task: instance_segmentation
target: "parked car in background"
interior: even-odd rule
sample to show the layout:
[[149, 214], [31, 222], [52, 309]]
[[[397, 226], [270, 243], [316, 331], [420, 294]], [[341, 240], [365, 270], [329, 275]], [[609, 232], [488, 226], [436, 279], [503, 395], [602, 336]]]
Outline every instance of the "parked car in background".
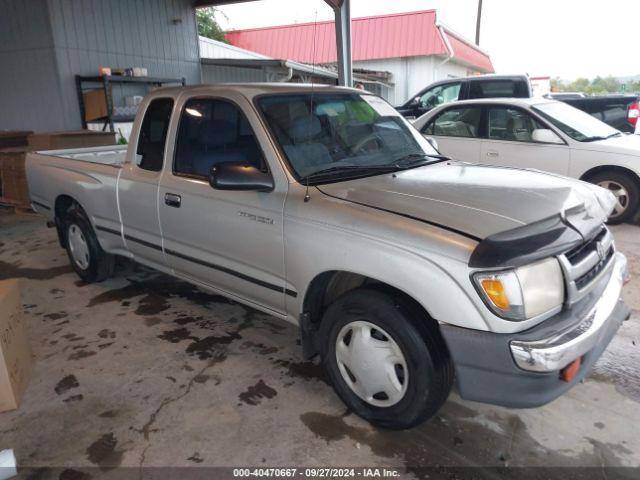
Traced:
[[604, 223], [616, 200], [608, 191], [583, 182], [544, 173], [493, 166], [472, 166], [442, 157], [399, 113], [378, 97], [353, 89], [285, 84], [227, 85], [156, 89], [140, 104], [128, 148], [101, 148], [27, 153], [27, 176], [33, 207], [55, 226], [75, 271], [84, 281], [101, 281], [113, 273], [114, 255], [121, 255], [300, 326], [302, 350], [308, 358], [319, 353], [331, 384], [350, 410], [384, 428], [407, 428], [434, 415], [447, 398], [455, 380], [463, 398], [514, 407], [532, 407], [552, 401], [584, 378], [630, 313], [620, 298], [627, 264]]
[[608, 189], [616, 196], [617, 202], [614, 210], [609, 218], [609, 223], [620, 223], [631, 219], [636, 213], [640, 200], [640, 136], [626, 135], [589, 115], [562, 102], [539, 98], [527, 99], [488, 99], [457, 102], [441, 106], [414, 121], [414, 125], [423, 134], [436, 140], [440, 153], [463, 161], [542, 170], [576, 178], [597, 184]]
[[637, 125], [640, 114], [640, 97], [636, 95], [614, 95], [594, 96], [566, 97], [564, 93], [551, 93], [549, 97], [566, 103], [587, 113], [609, 125], [625, 133], [634, 133]]
[[491, 74], [468, 77], [447, 79], [433, 83], [415, 95], [404, 104], [395, 108], [406, 118], [417, 118], [437, 106], [454, 101], [470, 99], [510, 97], [521, 98], [527, 98], [532, 96], [532, 91], [529, 79], [526, 75], [498, 75]]

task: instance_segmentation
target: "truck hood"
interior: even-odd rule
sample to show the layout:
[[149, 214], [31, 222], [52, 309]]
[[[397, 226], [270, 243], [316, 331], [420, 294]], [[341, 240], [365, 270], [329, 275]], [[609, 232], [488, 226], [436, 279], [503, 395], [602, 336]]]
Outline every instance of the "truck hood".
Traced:
[[330, 196], [426, 222], [481, 240], [492, 235], [560, 215], [565, 219], [570, 219], [570, 226], [584, 237], [601, 225], [611, 211], [615, 202], [613, 195], [605, 189], [576, 180], [533, 170], [524, 170], [505, 167], [478, 165], [459, 162], [447, 162], [381, 175], [317, 186], [319, 190]]
[[623, 134], [623, 135], [593, 142], [575, 142], [575, 149], [590, 151], [594, 151], [606, 153], [611, 153], [640, 156], [640, 135], [628, 134], [630, 135]]

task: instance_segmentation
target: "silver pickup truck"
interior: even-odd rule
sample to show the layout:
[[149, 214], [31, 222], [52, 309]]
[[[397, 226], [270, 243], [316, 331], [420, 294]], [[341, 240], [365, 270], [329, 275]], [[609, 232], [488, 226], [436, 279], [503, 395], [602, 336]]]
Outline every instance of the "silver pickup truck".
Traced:
[[283, 84], [203, 86], [155, 90], [141, 104], [128, 148], [100, 148], [32, 153], [27, 157], [27, 174], [33, 207], [54, 226], [76, 272], [85, 281], [101, 281], [113, 273], [114, 256], [118, 254], [299, 325], [304, 355], [319, 355], [335, 390], [350, 409], [375, 424], [391, 428], [407, 428], [432, 416], [446, 400], [454, 382], [463, 398], [513, 407], [533, 407], [551, 401], [584, 378], [630, 312], [619, 297], [626, 275], [626, 258], [618, 251], [604, 222], [614, 205], [614, 196], [600, 187], [554, 175], [527, 170], [466, 164], [443, 157], [399, 114], [380, 98], [353, 89]]

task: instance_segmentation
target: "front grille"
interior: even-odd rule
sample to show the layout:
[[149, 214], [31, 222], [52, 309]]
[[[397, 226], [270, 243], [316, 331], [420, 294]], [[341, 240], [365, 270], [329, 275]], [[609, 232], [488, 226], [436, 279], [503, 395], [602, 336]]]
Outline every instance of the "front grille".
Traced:
[[566, 300], [568, 304], [573, 304], [587, 295], [596, 284], [596, 279], [606, 270], [610, 267], [615, 251], [612, 234], [603, 226], [602, 230], [590, 240], [566, 253], [557, 257], [564, 273], [567, 290]]
[[601, 241], [605, 236], [608, 232], [606, 228], [603, 227], [601, 231], [591, 240], [577, 247], [565, 254], [570, 263], [574, 265], [585, 259], [591, 252], [597, 252], [597, 243]]
[[613, 247], [610, 247], [609, 250], [603, 259], [598, 262], [592, 269], [582, 276], [575, 280], [575, 284], [578, 290], [581, 290], [585, 287], [590, 284], [593, 279], [605, 268], [613, 256], [614, 252]]

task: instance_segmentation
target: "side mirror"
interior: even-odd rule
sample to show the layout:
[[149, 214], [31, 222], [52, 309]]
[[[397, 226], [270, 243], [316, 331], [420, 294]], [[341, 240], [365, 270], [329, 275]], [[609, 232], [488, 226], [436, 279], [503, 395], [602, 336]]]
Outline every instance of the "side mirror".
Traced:
[[560, 144], [564, 143], [560, 137], [556, 133], [549, 129], [535, 129], [532, 133], [532, 141], [541, 143]]
[[268, 172], [264, 172], [255, 167], [242, 162], [222, 162], [211, 167], [209, 178], [209, 183], [214, 189], [223, 190], [250, 191], [259, 191], [264, 192], [273, 190], [274, 185], [272, 176]]
[[423, 134], [423, 136], [436, 151], [439, 152], [438, 145], [437, 141], [432, 137], [426, 134]]

